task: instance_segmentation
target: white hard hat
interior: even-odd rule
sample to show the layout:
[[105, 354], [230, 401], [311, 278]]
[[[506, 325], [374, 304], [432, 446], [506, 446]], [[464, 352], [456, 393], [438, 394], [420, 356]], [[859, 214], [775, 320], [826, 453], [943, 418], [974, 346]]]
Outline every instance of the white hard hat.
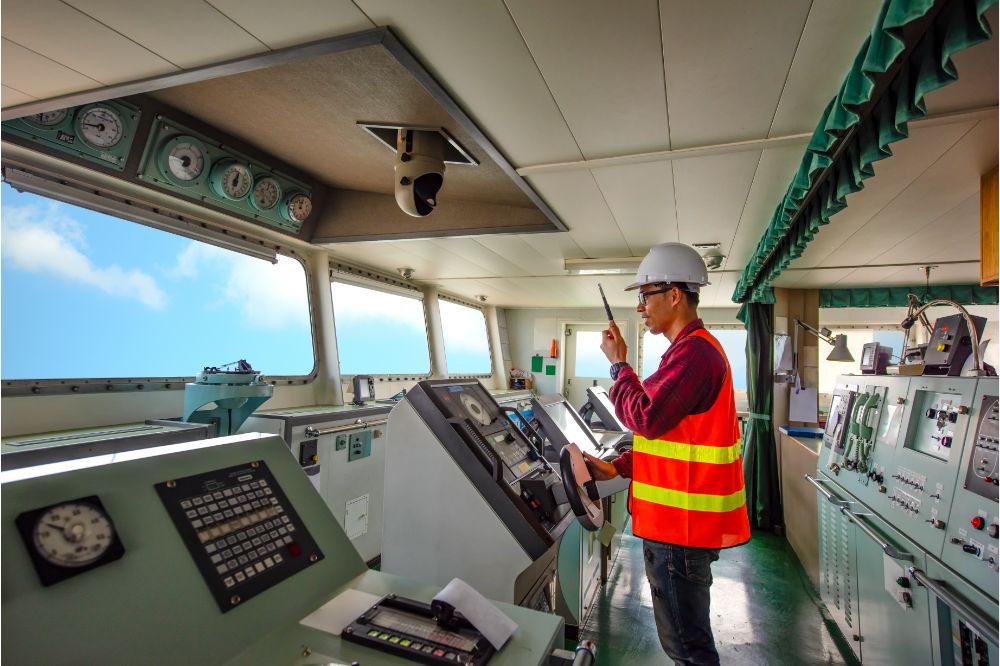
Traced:
[[701, 255], [693, 248], [684, 244], [671, 242], [653, 246], [639, 265], [636, 276], [636, 282], [626, 287], [626, 291], [636, 289], [644, 285], [659, 283], [686, 283], [689, 291], [697, 293], [700, 287], [709, 285], [707, 268]]

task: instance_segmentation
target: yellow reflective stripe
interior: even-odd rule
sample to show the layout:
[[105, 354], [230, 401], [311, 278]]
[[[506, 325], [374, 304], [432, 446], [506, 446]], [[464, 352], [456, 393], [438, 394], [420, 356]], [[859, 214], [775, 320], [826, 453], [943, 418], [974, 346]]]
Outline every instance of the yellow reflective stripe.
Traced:
[[746, 504], [745, 489], [741, 489], [735, 493], [728, 495], [715, 495], [691, 493], [658, 487], [634, 481], [632, 485], [633, 498], [639, 499], [662, 505], [688, 510], [723, 513], [738, 509]]
[[727, 464], [737, 461], [740, 457], [742, 445], [739, 440], [731, 446], [713, 446], [683, 443], [664, 440], [650, 440], [635, 434], [634, 439], [634, 452], [683, 461], [714, 464]]

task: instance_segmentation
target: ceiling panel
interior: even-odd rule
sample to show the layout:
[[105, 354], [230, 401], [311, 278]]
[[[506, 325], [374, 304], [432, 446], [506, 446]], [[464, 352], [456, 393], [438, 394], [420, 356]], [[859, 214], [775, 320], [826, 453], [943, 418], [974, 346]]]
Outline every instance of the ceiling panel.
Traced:
[[209, 0], [213, 6], [270, 48], [275, 49], [376, 27], [351, 0], [297, 0], [293, 2], [275, 2], [271, 0]]
[[[925, 101], [928, 113], [933, 114], [964, 110], [987, 106], [997, 106], [998, 59], [998, 40], [994, 38], [975, 47], [960, 52], [952, 59], [959, 76], [957, 81], [928, 95]], [[995, 36], [998, 26], [998, 8], [995, 4], [985, 14]]]
[[508, 8], [586, 159], [669, 149], [662, 49], [657, 0], [633, 0], [626, 5], [598, 0], [506, 0]]
[[779, 136], [813, 131], [825, 107], [838, 91], [864, 40], [868, 36], [882, 5], [882, 0], [813, 0], [806, 22], [768, 136]]
[[[891, 241], [891, 235], [882, 231], [879, 226], [868, 226], [879, 213], [888, 207], [918, 178], [972, 129], [975, 123], [964, 122], [931, 126], [919, 126], [911, 129], [909, 138], [892, 145], [894, 156], [874, 164], [875, 176], [867, 181], [863, 189], [847, 197], [848, 207], [833, 217], [828, 225], [822, 228], [793, 266], [797, 268], [820, 265], [856, 265], [863, 262], [852, 256], [852, 248], [862, 247], [869, 248], [873, 245], [887, 246]], [[869, 259], [879, 253], [867, 251], [866, 255]]]
[[805, 289], [828, 287], [849, 276], [855, 269], [814, 269], [802, 271], [785, 271], [774, 283], [774, 287], [784, 288]]
[[32, 101], [36, 98], [4, 85], [0, 87], [0, 104], [4, 107], [14, 106]]
[[434, 239], [429, 242], [451, 253], [458, 255], [479, 267], [482, 275], [495, 276], [522, 276], [530, 274], [526, 270], [499, 253], [493, 251], [473, 238]]
[[677, 240], [677, 223], [675, 209], [672, 168], [670, 162], [653, 162], [648, 163], [592, 169], [592, 173], [619, 226], [624, 233], [632, 252], [637, 255], [643, 254], [654, 244]]
[[755, 2], [660, 0], [671, 145], [673, 149], [761, 138], [767, 135], [811, 4], [809, 0], [763, 0]]
[[[529, 237], [513, 235], [474, 236], [475, 241], [518, 267], [522, 272], [511, 274], [546, 275], [558, 275], [564, 273], [563, 254], [544, 250], [536, 244], [540, 235], [534, 235]], [[453, 239], [441, 239], [443, 243], [451, 243]]]
[[[949, 264], [939, 265], [931, 271], [931, 284], [979, 284], [980, 276], [980, 267], [978, 262], [962, 264]], [[925, 283], [925, 274], [923, 269], [919, 267], [905, 267], [898, 270], [883, 279], [882, 284], [921, 285]]]
[[937, 218], [928, 220], [921, 228], [916, 224], [900, 233], [896, 243], [887, 246], [882, 254], [873, 259], [873, 263], [889, 263], [902, 261], [903, 256], [908, 261], [952, 261], [979, 260], [980, 208], [980, 198], [978, 188], [963, 201]]
[[27, 95], [40, 99], [82, 90], [99, 87], [99, 82], [9, 40], [4, 37], [0, 54], [0, 77], [6, 85]]
[[173, 0], [169, 2], [144, 2], [140, 9], [125, 6], [118, 0], [64, 0], [65, 2], [179, 67], [187, 69], [268, 50], [266, 46], [209, 4], [201, 0]]
[[541, 253], [549, 257], [564, 259], [573, 259], [586, 258], [587, 254], [573, 238], [570, 233], [546, 233], [524, 234], [520, 237]]
[[755, 251], [762, 235], [769, 225], [775, 210], [784, 195], [801, 161], [806, 145], [805, 141], [802, 144], [764, 150], [761, 155], [746, 202], [736, 230], [730, 244], [723, 244], [722, 251], [727, 256], [722, 268], [742, 269]]
[[30, 2], [5, 3], [3, 13], [2, 34], [21, 45], [106, 85], [175, 72], [178, 68], [145, 48], [59, 0], [34, 0]]
[[761, 151], [746, 151], [737, 153], [679, 160], [674, 161], [675, 176], [674, 181], [680, 241], [688, 244], [718, 242], [725, 248], [731, 245], [746, 202], [751, 183], [761, 155]]
[[625, 257], [634, 255], [611, 213], [605, 200], [590, 171], [567, 171], [543, 173], [529, 176], [527, 180], [556, 213], [570, 228], [570, 237], [591, 257]]
[[[870, 220], [865, 227], [856, 232], [823, 260], [822, 265], [854, 265], [868, 263], [876, 257], [886, 260], [881, 263], [906, 261], [909, 255], [902, 252], [886, 251], [958, 206], [979, 190], [980, 175], [997, 163], [997, 132], [996, 119], [979, 123]], [[907, 160], [897, 152], [896, 157], [882, 163], [897, 165]], [[837, 235], [844, 234], [838, 228]]]
[[450, 93], [516, 167], [559, 161], [579, 160], [582, 155], [502, 0], [437, 0], [430, 12], [426, 3], [391, 0], [355, 0], [356, 4], [377, 24], [389, 26], [418, 56], [421, 62]]

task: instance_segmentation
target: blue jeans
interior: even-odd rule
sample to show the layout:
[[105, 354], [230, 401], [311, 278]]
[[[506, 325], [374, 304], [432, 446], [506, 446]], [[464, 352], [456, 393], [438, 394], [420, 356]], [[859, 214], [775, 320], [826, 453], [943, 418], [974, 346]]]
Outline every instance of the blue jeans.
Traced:
[[679, 546], [644, 539], [643, 550], [647, 578], [650, 584], [655, 619], [661, 645], [677, 666], [718, 666], [719, 660], [710, 623], [710, 587], [712, 583], [711, 563], [719, 559], [719, 550]]

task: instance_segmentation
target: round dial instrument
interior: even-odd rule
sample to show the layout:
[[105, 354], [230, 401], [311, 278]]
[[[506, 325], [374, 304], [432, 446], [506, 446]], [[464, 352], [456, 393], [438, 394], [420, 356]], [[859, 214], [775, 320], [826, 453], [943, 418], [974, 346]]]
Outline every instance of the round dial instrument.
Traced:
[[113, 543], [114, 529], [108, 516], [99, 507], [83, 502], [70, 502], [50, 507], [36, 519], [33, 532], [33, 544], [39, 556], [51, 564], [63, 567], [80, 567], [88, 565], [99, 559]]
[[117, 112], [106, 106], [95, 105], [90, 107], [85, 107], [77, 117], [77, 125], [80, 135], [85, 142], [97, 148], [111, 148], [120, 142], [124, 136], [124, 128], [121, 118]]
[[68, 114], [68, 109], [60, 109], [52, 111], [46, 112], [31, 115], [26, 118], [27, 121], [33, 124], [44, 127], [52, 127], [61, 123], [65, 120]]
[[484, 407], [480, 401], [472, 395], [467, 393], [463, 393], [459, 396], [466, 411], [471, 418], [482, 426], [487, 426], [491, 424], [493, 420], [491, 415], [488, 410]]
[[252, 204], [259, 210], [264, 211], [273, 209], [279, 202], [281, 195], [281, 188], [279, 183], [274, 178], [268, 177], [263, 177], [258, 180], [253, 189]]
[[240, 200], [247, 196], [253, 184], [253, 177], [249, 167], [233, 160], [223, 160], [213, 166], [211, 174], [211, 184], [214, 191], [221, 196], [231, 200]]
[[165, 174], [178, 185], [190, 185], [204, 173], [205, 165], [205, 152], [200, 142], [190, 137], [178, 137], [166, 145], [164, 158]]
[[283, 215], [291, 222], [302, 223], [308, 218], [312, 210], [312, 201], [308, 196], [302, 193], [293, 193], [287, 198], [282, 211]]

